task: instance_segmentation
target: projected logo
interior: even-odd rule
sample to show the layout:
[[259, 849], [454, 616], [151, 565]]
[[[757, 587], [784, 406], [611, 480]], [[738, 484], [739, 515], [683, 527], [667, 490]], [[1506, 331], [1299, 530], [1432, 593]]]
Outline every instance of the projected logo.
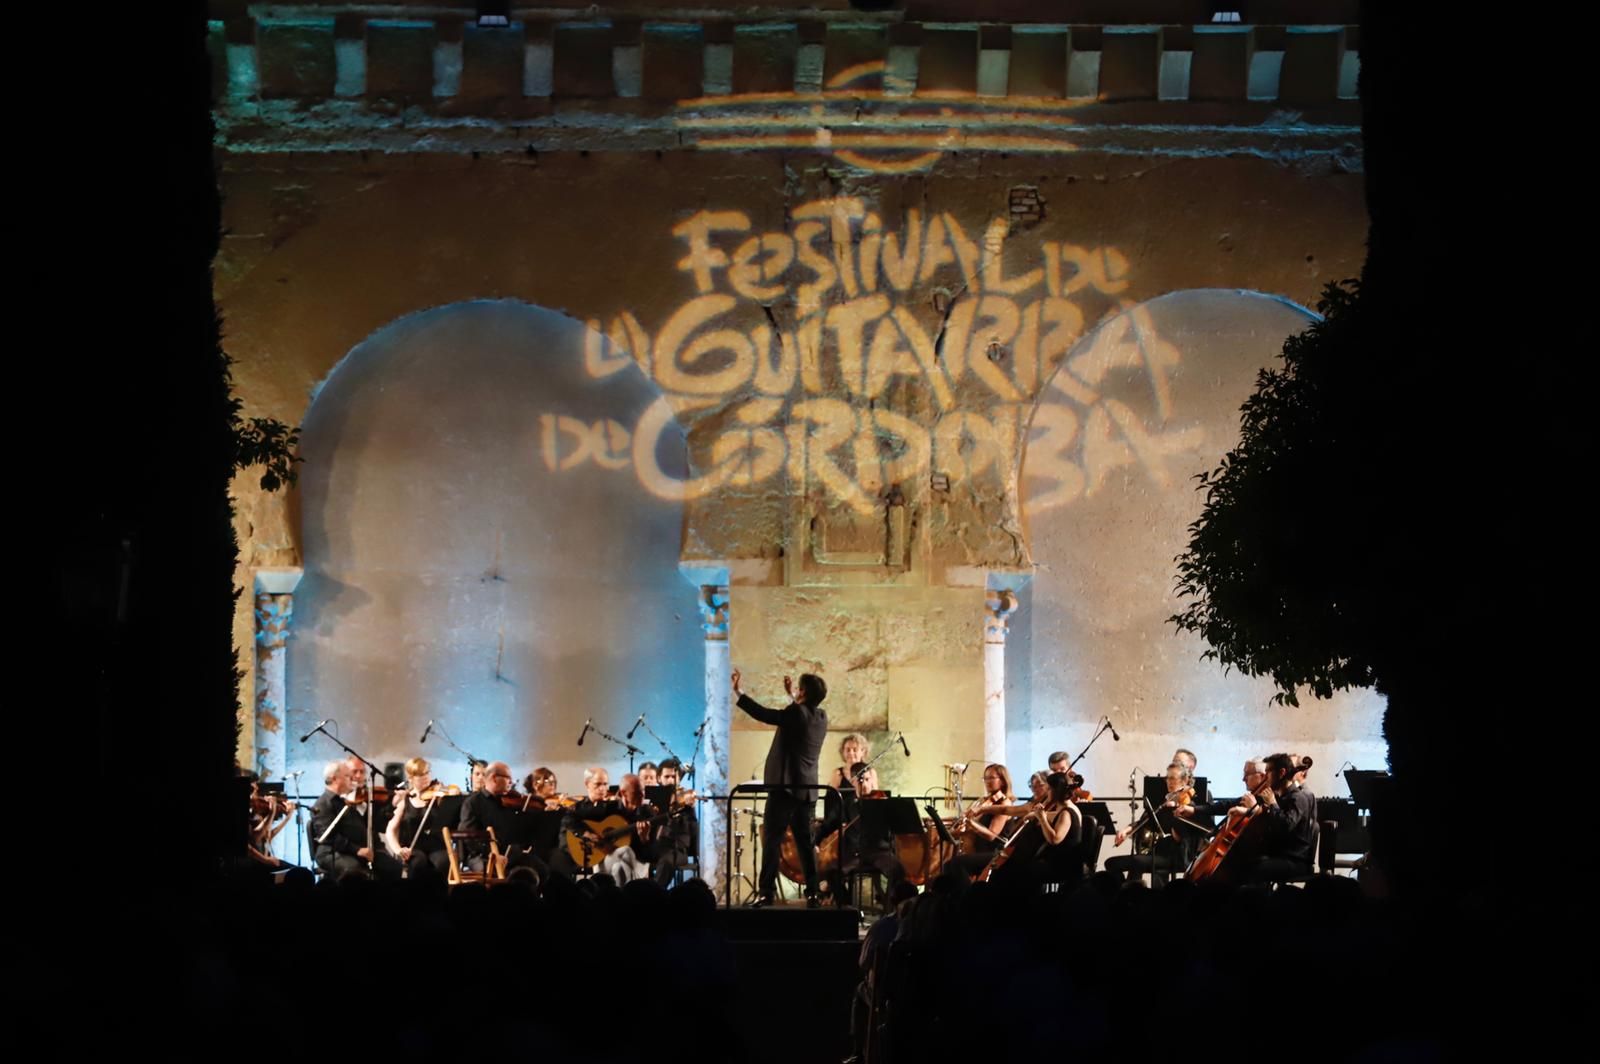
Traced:
[[1035, 154], [1071, 152], [1078, 146], [1067, 136], [1075, 122], [1065, 113], [1080, 104], [1059, 99], [1019, 97], [981, 97], [969, 92], [913, 92], [910, 83], [900, 84], [882, 59], [854, 65], [830, 77], [821, 94], [767, 93], [709, 96], [679, 101], [675, 123], [702, 151], [807, 150], [824, 152], [859, 170], [876, 173], [910, 173], [928, 169], [947, 151], [993, 151]]
[[[631, 470], [646, 490], [666, 499], [693, 499], [724, 487], [748, 487], [786, 476], [790, 484], [818, 488], [864, 516], [881, 509], [883, 497], [938, 473], [956, 484], [989, 473], [1007, 479], [1016, 466], [1031, 414], [1029, 509], [1056, 507], [1097, 489], [1112, 468], [1138, 464], [1164, 484], [1167, 455], [1199, 446], [1198, 430], [1173, 430], [1169, 374], [1181, 357], [1139, 309], [1124, 306], [1130, 264], [1118, 249], [1042, 241], [1021, 255], [1002, 216], [974, 235], [952, 213], [909, 210], [893, 230], [859, 198], [831, 198], [798, 205], [787, 229], [757, 233], [743, 211], [701, 211], [672, 228], [686, 251], [675, 267], [691, 276], [696, 294], [651, 331], [630, 310], [588, 325], [584, 365], [598, 379], [635, 364], [665, 392], [631, 427], [610, 419], [587, 421], [552, 410], [540, 416], [540, 459], [551, 472]], [[667, 475], [656, 458], [662, 432], [675, 417], [716, 422], [705, 471], [686, 480]], [[1086, 314], [1113, 315], [1084, 340]], [[1047, 379], [1051, 383], [1036, 413], [1033, 402]], [[1143, 399], [1129, 400], [1130, 382]]]

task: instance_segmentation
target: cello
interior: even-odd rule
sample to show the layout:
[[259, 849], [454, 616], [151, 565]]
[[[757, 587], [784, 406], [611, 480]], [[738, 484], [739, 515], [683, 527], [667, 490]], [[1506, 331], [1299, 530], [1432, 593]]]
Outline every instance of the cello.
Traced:
[[[1189, 880], [1197, 883], [1214, 877], [1224, 861], [1247, 829], [1264, 807], [1258, 800], [1249, 809], [1229, 809], [1226, 821], [1190, 865], [1184, 876]], [[1269, 771], [1261, 782], [1249, 792], [1250, 798], [1259, 799], [1260, 791], [1271, 786], [1272, 776]]]

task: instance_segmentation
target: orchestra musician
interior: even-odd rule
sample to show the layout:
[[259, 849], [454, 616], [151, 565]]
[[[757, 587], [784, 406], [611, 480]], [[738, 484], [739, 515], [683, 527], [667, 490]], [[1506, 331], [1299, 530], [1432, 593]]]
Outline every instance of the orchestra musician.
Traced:
[[1073, 795], [1082, 779], [1074, 773], [1054, 772], [1045, 779], [1047, 798], [1032, 815], [1037, 819], [1045, 845], [1039, 856], [1044, 871], [1049, 879], [1063, 883], [1078, 881], [1083, 877], [1082, 847], [1084, 822], [1083, 813], [1074, 802]]
[[1048, 770], [1045, 776], [1054, 773], [1060, 773], [1066, 775], [1072, 783], [1073, 791], [1073, 797], [1078, 800], [1089, 800], [1088, 792], [1082, 790], [1083, 776], [1071, 769], [1071, 756], [1065, 751], [1052, 752], [1047, 760]]
[[1152, 886], [1158, 889], [1165, 887], [1172, 874], [1186, 869], [1193, 860], [1204, 831], [1199, 826], [1187, 827], [1180, 821], [1191, 821], [1196, 813], [1192, 773], [1187, 764], [1176, 757], [1166, 770], [1167, 800], [1158, 808], [1156, 822], [1151, 824], [1148, 812], [1134, 824], [1117, 832], [1113, 844], [1118, 847], [1147, 827], [1160, 831], [1160, 835], [1149, 853], [1117, 855], [1104, 862], [1107, 870], [1124, 874], [1129, 879], [1141, 879], [1145, 873], [1151, 874]]
[[547, 809], [559, 804], [562, 797], [559, 793], [557, 776], [550, 768], [541, 766], [533, 770], [523, 781], [524, 792], [531, 796], [530, 808], [539, 809]]
[[643, 787], [659, 786], [658, 766], [654, 762], [646, 761], [639, 766], [637, 773], [640, 782]]
[[[742, 691], [739, 670], [732, 671], [731, 684], [739, 707], [756, 720], [777, 726], [763, 770], [763, 782], [770, 790], [764, 811], [762, 860], [757, 893], [750, 903], [756, 907], [774, 904], [781, 849], [786, 830], [791, 830], [797, 843], [810, 838], [812, 811], [816, 803], [811, 788], [817, 779], [817, 759], [827, 731], [827, 713], [819, 708], [827, 693], [825, 681], [813, 674], [803, 674], [796, 685], [785, 675], [784, 686], [792, 701], [786, 709], [774, 710], [761, 705]], [[807, 906], [813, 908], [820, 906], [814, 847], [803, 844], [796, 846], [805, 879]]]
[[1081, 878], [1082, 813], [1072, 801], [1073, 779], [1064, 773], [1035, 773], [1029, 782], [1034, 796], [1028, 803], [1006, 809], [1021, 822], [1010, 826], [1012, 841], [1003, 855], [997, 854], [995, 860], [998, 866], [990, 880], [999, 883], [1049, 878]]
[[852, 732], [841, 740], [839, 747], [841, 762], [830, 778], [830, 785], [841, 791], [853, 788], [853, 783], [850, 777], [850, 767], [859, 762], [866, 762], [870, 760], [870, 742], [863, 734]]
[[[861, 822], [862, 800], [888, 797], [887, 793], [879, 790], [877, 772], [864, 761], [850, 765], [851, 788], [840, 792], [837, 800], [831, 793], [824, 797], [824, 819], [817, 832], [817, 844], [836, 831], [840, 832], [835, 852], [837, 864], [820, 870], [821, 877], [831, 883], [839, 883], [841, 874], [850, 875], [858, 869], [872, 868], [874, 877], [885, 877], [890, 891], [905, 875], [895, 847], [895, 841], [886, 823], [871, 832]], [[835, 888], [834, 898], [842, 904], [842, 893]], [[885, 898], [889, 891], [879, 891]]]
[[[1299, 757], [1286, 753], [1274, 753], [1262, 761], [1250, 763], [1256, 768], [1254, 785], [1247, 775], [1247, 793], [1239, 800], [1238, 809], [1247, 810], [1259, 803], [1263, 808], [1256, 818], [1262, 825], [1252, 833], [1256, 844], [1233, 854], [1223, 866], [1230, 881], [1268, 881], [1309, 875], [1312, 869], [1317, 828], [1316, 797], [1301, 781], [1313, 764], [1311, 757]], [[1258, 786], [1264, 778], [1269, 786]]]
[[[693, 853], [699, 830], [693, 791], [675, 790], [669, 819], [656, 838], [656, 861], [652, 876], [659, 885], [670, 886], [678, 869], [686, 865], [688, 856]], [[683, 766], [676, 758], [668, 758], [661, 763], [658, 771], [659, 785], [679, 788]]]
[[406, 867], [408, 875], [414, 877], [429, 870], [441, 876], [449, 876], [449, 859], [440, 829], [449, 825], [440, 821], [432, 799], [421, 797], [427, 793], [440, 791], [441, 785], [432, 776], [430, 763], [425, 758], [415, 757], [405, 763], [407, 787], [396, 791], [399, 799], [384, 835], [386, 851]]
[[1009, 772], [1003, 764], [991, 763], [984, 768], [983, 775], [985, 794], [964, 813], [955, 826], [955, 832], [969, 837], [970, 852], [961, 853], [955, 860], [969, 876], [976, 876], [988, 865], [1012, 817], [1001, 808], [1013, 805], [1014, 799]]
[[[603, 820], [619, 812], [620, 802], [609, 795], [609, 776], [607, 770], [599, 766], [589, 766], [583, 773], [585, 796], [566, 808], [562, 821], [563, 832], [598, 841], [595, 835], [584, 822]], [[576, 876], [579, 869], [564, 845], [558, 845], [551, 859], [551, 868], [571, 878]]]
[[314, 861], [327, 873], [336, 877], [365, 872], [370, 861], [374, 875], [382, 878], [399, 878], [402, 868], [400, 863], [386, 852], [368, 846], [364, 803], [358, 803], [347, 796], [355, 793], [356, 785], [348, 760], [328, 763], [324, 772], [325, 790], [313, 806], [310, 827]]
[[489, 854], [488, 829], [493, 828], [496, 836], [505, 847], [507, 869], [527, 864], [536, 867], [542, 863], [530, 850], [506, 842], [514, 836], [513, 818], [518, 814], [504, 805], [502, 798], [513, 793], [513, 776], [506, 762], [496, 761], [483, 766], [483, 785], [466, 798], [462, 804], [458, 826], [459, 831], [478, 833], [485, 837], [462, 840], [468, 869], [474, 872], [485, 871]]
[[250, 859], [279, 872], [294, 866], [272, 854], [271, 847], [273, 841], [289, 823], [289, 817], [297, 805], [277, 793], [261, 794], [259, 780], [252, 775], [250, 789], [250, 815], [247, 853]]
[[637, 774], [626, 774], [621, 778], [616, 801], [616, 814], [633, 825], [624, 845], [618, 846], [605, 856], [602, 862], [602, 871], [612, 876], [620, 887], [635, 879], [647, 878], [650, 871], [649, 866], [656, 858], [655, 837], [658, 825], [651, 822], [658, 812], [644, 801], [643, 783]]

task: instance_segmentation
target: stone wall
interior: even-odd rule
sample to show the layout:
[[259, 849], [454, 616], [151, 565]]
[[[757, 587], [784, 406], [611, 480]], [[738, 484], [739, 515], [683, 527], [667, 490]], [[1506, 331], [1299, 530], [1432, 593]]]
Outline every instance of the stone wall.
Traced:
[[[583, 372], [597, 389], [624, 370], [647, 378], [656, 401], [614, 418], [563, 393], [529, 394], [527, 460], [578, 499], [588, 485], [617, 485], [683, 508], [680, 562], [731, 572], [731, 656], [759, 697], [776, 698], [781, 673], [820, 670], [831, 683], [831, 716], [884, 742], [902, 730], [915, 756], [880, 763], [896, 788], [916, 792], [944, 783], [942, 764], [985, 757], [984, 597], [996, 587], [1020, 588], [1004, 688], [1014, 703], [999, 748], [1022, 769], [1047, 747], [1080, 745], [1125, 689], [1151, 702], [1215, 686], [1193, 655], [1153, 682], [1137, 657], [1111, 655], [1093, 681], [1054, 668], [1044, 646], [1098, 637], [1060, 624], [1082, 592], [1057, 578], [1066, 562], [1135, 571], [1133, 610], [1160, 628], [1184, 505], [1117, 511], [1116, 495], [1085, 491], [1106, 453], [1134, 455], [1099, 479], [1114, 486], [1152, 477], [1143, 446], [1167, 433], [1182, 443], [1200, 415], [1188, 408], [1099, 402], [1119, 373], [1174, 357], [1194, 383], [1212, 380], [1203, 419], [1224, 425], [1285, 334], [1281, 320], [1240, 344], [1216, 324], [1103, 329], [1167, 294], [1199, 289], [1256, 292], [1310, 307], [1325, 283], [1359, 273], [1366, 225], [1353, 88], [1355, 29], [1320, 35], [1277, 26], [1228, 35], [1188, 26], [1150, 34], [1121, 27], [848, 27], [825, 11], [815, 21], [683, 32], [520, 29], [516, 89], [487, 94], [478, 30], [393, 32], [373, 22], [317, 22], [297, 40], [228, 15], [219, 22], [219, 153], [226, 231], [215, 281], [245, 412], [303, 422], [334, 366], [380, 329], [419, 311], [475, 300], [514, 300], [560, 313], [584, 326]], [[1217, 729], [1216, 761], [1250, 744], [1323, 744], [1328, 757], [1371, 763], [1379, 711], [1373, 702], [1310, 708], [1265, 728], [1233, 725], [1267, 712], [1264, 691], [1249, 685], [1206, 703], [1224, 718], [1156, 713], [1132, 729], [1149, 743], [1136, 759], [1095, 749], [1101, 778], [1161, 767], [1162, 745]], [[241, 585], [257, 566], [310, 566], [298, 494], [267, 498], [240, 483]], [[1214, 430], [1201, 446], [1179, 446], [1163, 460], [1164, 490], [1178, 491], [1227, 446]], [[759, 761], [766, 737], [735, 722], [730, 775], [738, 781]], [[668, 473], [657, 445], [680, 424], [688, 439], [689, 475]], [[1028, 500], [1052, 500], [1067, 522], [1046, 535]], [[1118, 522], [1163, 521], [1151, 542], [1119, 539]], [[1062, 398], [1079, 403], [1073, 447], [1060, 449]], [[559, 752], [505, 750], [520, 772]], [[632, 720], [621, 700], [600, 708], [621, 729]], [[248, 648], [253, 620], [243, 604], [235, 636]], [[1089, 538], [1071, 524], [1105, 508]]]

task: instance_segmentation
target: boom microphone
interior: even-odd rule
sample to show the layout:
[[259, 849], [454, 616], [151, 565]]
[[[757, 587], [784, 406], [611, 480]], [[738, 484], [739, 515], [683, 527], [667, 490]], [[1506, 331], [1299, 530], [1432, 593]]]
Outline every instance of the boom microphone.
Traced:
[[301, 743], [307, 742], [311, 736], [322, 730], [330, 720], [324, 719], [317, 724], [313, 729], [300, 738]]
[[584, 727], [577, 742], [577, 746], [582, 746], [585, 738], [589, 730], [591, 730], [591, 721], [586, 720]]

